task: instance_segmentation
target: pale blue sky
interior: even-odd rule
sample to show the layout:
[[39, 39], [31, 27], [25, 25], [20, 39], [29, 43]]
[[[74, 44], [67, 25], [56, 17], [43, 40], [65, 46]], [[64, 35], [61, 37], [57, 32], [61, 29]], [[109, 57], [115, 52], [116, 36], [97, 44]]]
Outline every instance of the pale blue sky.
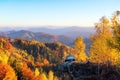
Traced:
[[95, 22], [99, 22], [98, 21], [101, 17], [105, 15], [105, 16], [110, 17], [116, 10], [120, 10], [120, 0], [0, 0], [0, 26], [45, 26], [49, 25], [54, 26], [93, 26]]

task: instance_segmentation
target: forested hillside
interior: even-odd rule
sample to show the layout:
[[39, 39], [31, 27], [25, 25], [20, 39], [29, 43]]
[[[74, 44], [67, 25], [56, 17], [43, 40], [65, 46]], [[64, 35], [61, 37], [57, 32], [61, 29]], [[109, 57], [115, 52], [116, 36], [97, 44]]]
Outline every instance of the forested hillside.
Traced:
[[[18, 79], [19, 80], [27, 79], [30, 80], [44, 80], [46, 79], [41, 79], [47, 76], [48, 78], [47, 74], [50, 75], [52, 74], [53, 77], [53, 72], [50, 71], [50, 74], [46, 73], [46, 75], [45, 76], [44, 71], [47, 71], [41, 68], [43, 67], [46, 66], [52, 66], [60, 63], [64, 61], [66, 56], [70, 54], [76, 55], [76, 59], [80, 60], [81, 61], [86, 60], [80, 55], [84, 54], [83, 56], [85, 56], [84, 50], [85, 50], [85, 44], [83, 42], [82, 38], [78, 38], [78, 40], [76, 40], [76, 47], [77, 45], [78, 47], [77, 43], [81, 42], [81, 48], [83, 44], [83, 49], [81, 49], [82, 52], [79, 51], [81, 50], [75, 50], [78, 48], [72, 48], [68, 46], [62, 44], [58, 42], [59, 43], [45, 43], [33, 40], [15, 39], [10, 38], [6, 38], [2, 36], [0, 38], [0, 58], [1, 66], [0, 70], [7, 66], [10, 67], [10, 68], [12, 72], [10, 73], [14, 74], [13, 76], [10, 74], [8, 74], [6, 73], [7, 69], [6, 67], [5, 72], [3, 70], [0, 74], [0, 79], [5, 79], [9, 77], [14, 80]], [[42, 75], [42, 78], [39, 78], [41, 77]], [[35, 76], [38, 75], [40, 76]], [[8, 71], [9, 73], [9, 70]]]
[[[0, 80], [74, 80], [74, 78], [79, 77], [83, 74], [82, 79], [85, 80], [120, 80], [120, 19], [120, 11], [116, 11], [112, 17], [110, 19], [106, 17], [105, 16], [101, 18], [99, 22], [95, 24], [96, 32], [97, 33], [90, 36], [91, 43], [89, 53], [90, 54], [86, 55], [85, 48], [86, 48], [86, 44], [84, 43], [84, 39], [81, 37], [77, 37], [74, 42], [74, 46], [72, 47], [59, 43], [61, 42], [47, 43], [34, 40], [25, 40], [20, 38], [16, 39], [0, 36]], [[64, 63], [68, 66], [64, 68], [67, 69], [66, 72], [62, 72], [62, 70], [64, 71], [62, 67], [58, 65], [63, 63], [65, 59], [67, 55], [74, 55], [76, 62], [68, 63]]]

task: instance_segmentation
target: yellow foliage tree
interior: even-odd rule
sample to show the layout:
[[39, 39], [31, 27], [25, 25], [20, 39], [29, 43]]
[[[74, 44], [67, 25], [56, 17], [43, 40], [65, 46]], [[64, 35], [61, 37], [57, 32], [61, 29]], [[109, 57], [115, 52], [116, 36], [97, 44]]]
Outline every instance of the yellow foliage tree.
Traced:
[[[109, 41], [114, 41], [113, 39], [113, 35], [111, 29], [111, 24], [109, 20], [105, 17], [103, 17], [99, 20], [101, 21], [97, 23], [96, 26], [96, 35], [92, 36], [94, 37], [93, 42], [90, 49], [90, 61], [97, 63], [106, 63], [110, 62], [112, 64], [117, 64], [119, 61], [119, 57], [120, 55], [117, 53], [119, 53], [115, 48], [114, 50], [112, 46], [111, 48], [111, 45]], [[116, 23], [115, 21], [114, 23]]]
[[54, 80], [59, 80], [61, 80], [57, 78], [59, 77], [55, 76], [54, 75]]
[[104, 63], [108, 62], [110, 54], [109, 54], [111, 51], [109, 46], [108, 45], [108, 40], [110, 40], [112, 35], [110, 31], [110, 24], [109, 20], [105, 17], [102, 17], [99, 22], [95, 24], [96, 32], [96, 34], [94, 36], [93, 42], [90, 49], [90, 61], [100, 63]]
[[37, 67], [35, 70], [35, 76], [39, 76], [40, 73]]
[[40, 74], [40, 78], [39, 76], [40, 79], [38, 80], [48, 80], [45, 74], [46, 73], [44, 73]]
[[113, 65], [115, 65], [119, 64], [120, 60], [120, 52], [115, 49], [111, 49], [110, 56], [110, 61], [111, 61]]
[[105, 38], [103, 37], [99, 37], [95, 40], [94, 41], [92, 45], [91, 44], [90, 53], [90, 58], [89, 58], [91, 62], [104, 63], [106, 63], [109, 59], [109, 55], [111, 54], [109, 54], [111, 51], [107, 44], [107, 42]]
[[9, 57], [5, 54], [0, 54], [0, 63], [2, 63], [7, 64], [8, 62]]
[[104, 16], [103, 16], [98, 23], [95, 24], [96, 32], [97, 32], [97, 36], [102, 36], [100, 35], [104, 36], [102, 35], [107, 36], [111, 36], [110, 28], [111, 30], [111, 28], [109, 19]]
[[116, 11], [113, 16], [111, 20], [112, 24], [111, 22], [112, 26], [113, 32], [113, 38], [114, 42], [111, 44], [113, 44], [112, 48], [113, 47], [119, 50], [120, 52], [120, 11]]
[[51, 71], [49, 71], [48, 78], [48, 80], [54, 80], [54, 73]]
[[119, 21], [120, 15], [120, 11], [116, 11], [111, 19], [112, 25], [113, 30], [114, 29], [118, 26], [116, 25], [120, 25], [120, 19]]
[[75, 41], [74, 40], [74, 44], [75, 54], [74, 52], [76, 59], [76, 60], [81, 61], [86, 61], [87, 57], [85, 53], [85, 45], [82, 37], [77, 37]]

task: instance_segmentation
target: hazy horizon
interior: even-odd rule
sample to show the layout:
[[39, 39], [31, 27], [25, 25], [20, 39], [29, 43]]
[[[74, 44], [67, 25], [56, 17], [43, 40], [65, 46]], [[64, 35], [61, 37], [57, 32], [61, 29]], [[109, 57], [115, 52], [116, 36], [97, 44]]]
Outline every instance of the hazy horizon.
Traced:
[[[16, 30], [14, 31], [25, 30], [29, 30], [27, 31], [31, 30], [32, 32], [32, 29], [36, 29], [34, 30], [38, 29], [47, 29], [45, 30], [49, 29], [47, 30], [53, 30], [66, 29], [71, 29], [71, 28], [75, 29], [80, 28], [78, 29], [82, 28], [81, 29], [83, 28], [84, 29], [88, 28], [86, 29], [92, 28], [92, 29], [96, 27], [90, 26], [85, 26], [87, 27], [79, 26], [58, 26], [60, 27], [52, 26], [33, 26], [35, 27], [32, 26], [28, 27], [30, 26], [26, 27], [22, 27], [18, 26], [17, 27], [11, 26], [7, 26], [1, 27], [0, 25], [0, 31], [9, 31]], [[40, 30], [38, 30], [38, 31], [39, 31]]]
[[83, 27], [87, 28], [88, 27], [95, 27], [93, 26], [73, 26], [75, 25], [71, 26], [58, 26], [48, 25], [45, 25], [41, 26], [0, 26], [0, 28], [49, 28], [53, 29], [51, 28], [55, 29], [59, 28], [63, 28], [76, 27], [81, 27], [79, 28]]

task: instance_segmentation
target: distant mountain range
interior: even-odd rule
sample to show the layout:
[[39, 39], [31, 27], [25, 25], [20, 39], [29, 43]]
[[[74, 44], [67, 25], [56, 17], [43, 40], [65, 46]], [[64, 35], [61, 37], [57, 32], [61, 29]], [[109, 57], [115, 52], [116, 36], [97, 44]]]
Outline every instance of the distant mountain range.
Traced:
[[0, 33], [2, 36], [14, 38], [22, 38], [26, 40], [37, 40], [43, 42], [49, 42], [47, 43], [52, 42], [60, 42], [67, 45], [72, 46], [74, 41], [77, 36], [82, 36], [85, 40], [86, 44], [89, 44], [88, 40], [90, 35], [95, 33], [95, 29], [92, 27], [74, 27], [58, 28], [59, 29], [45, 28], [40, 27], [38, 28], [39, 27], [35, 28], [34, 27], [32, 28], [23, 28], [25, 29], [21, 28], [14, 28], [16, 29], [12, 28], [0, 28]]
[[15, 31], [1, 32], [0, 33], [2, 36], [7, 37], [14, 38], [14, 39], [18, 38], [22, 38], [26, 40], [38, 40], [38, 41], [50, 43], [55, 42], [60, 42], [67, 45], [72, 45], [73, 43], [73, 39], [69, 37], [64, 35], [60, 35], [58, 36], [49, 34], [42, 32], [33, 32], [25, 30], [21, 30], [19, 31]]
[[56, 28], [52, 28], [52, 26], [49, 26], [49, 28], [41, 27], [24, 27], [12, 28], [6, 27], [0, 28], [0, 32], [1, 31], [7, 32], [5, 31], [9, 32], [7, 31], [14, 31], [25, 30], [35, 32], [41, 32], [54, 35], [59, 36], [60, 35], [64, 35], [70, 37], [74, 39], [78, 36], [81, 36], [85, 38], [89, 38], [90, 34], [94, 34], [95, 32], [95, 28], [93, 27], [79, 27], [75, 26], [71, 27], [59, 28], [54, 29]]
[[81, 37], [87, 38], [91, 35], [89, 34], [94, 34], [95, 32], [95, 28], [93, 27], [68, 27], [64, 28], [55, 29], [45, 28], [29, 28], [28, 30], [35, 32], [44, 32], [55, 35], [65, 35], [74, 39], [78, 36], [83, 36]]

